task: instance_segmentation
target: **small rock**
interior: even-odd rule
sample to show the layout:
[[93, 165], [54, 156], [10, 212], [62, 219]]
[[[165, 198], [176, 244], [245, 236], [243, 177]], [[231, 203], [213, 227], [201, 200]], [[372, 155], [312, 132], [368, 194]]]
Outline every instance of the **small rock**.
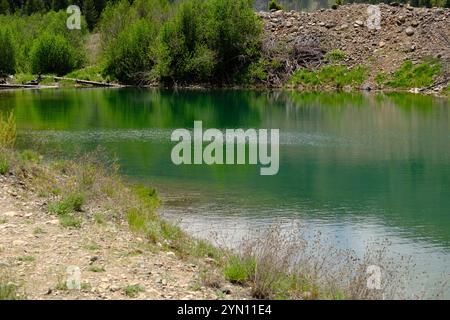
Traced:
[[356, 26], [360, 26], [360, 27], [364, 25], [363, 21], [359, 20], [356, 20], [355, 23]]
[[4, 216], [9, 217], [13, 217], [17, 215], [18, 215], [18, 213], [14, 211], [11, 211], [3, 213]]
[[379, 47], [382, 48], [385, 46], [385, 42], [381, 41], [379, 43]]
[[169, 257], [175, 258], [176, 256], [174, 252], [173, 252], [170, 251], [165, 254]]
[[27, 242], [22, 240], [15, 240], [11, 243], [15, 246], [23, 246], [27, 244]]
[[406, 27], [405, 33], [409, 36], [410, 36], [414, 35], [415, 31], [414, 28], [410, 27], [408, 27], [407, 29]]
[[415, 28], [416, 27], [418, 27], [419, 23], [417, 20], [415, 20], [411, 22], [411, 26]]

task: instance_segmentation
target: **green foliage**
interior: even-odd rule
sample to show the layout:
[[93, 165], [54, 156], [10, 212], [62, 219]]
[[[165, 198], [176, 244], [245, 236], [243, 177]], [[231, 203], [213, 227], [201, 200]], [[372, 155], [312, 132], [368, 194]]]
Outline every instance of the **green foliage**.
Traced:
[[52, 74], [63, 75], [71, 71], [77, 67], [77, 63], [76, 59], [75, 50], [63, 36], [59, 35], [53, 35], [49, 33], [45, 33], [36, 40], [31, 50], [31, 54], [32, 72], [38, 74], [44, 74], [48, 73]]
[[55, 214], [63, 216], [63, 215], [67, 215], [74, 212], [80, 212], [84, 203], [84, 195], [77, 193], [72, 193], [67, 196], [61, 200], [49, 204], [48, 209], [49, 212]]
[[14, 284], [7, 282], [2, 279], [0, 279], [0, 301], [3, 300], [19, 300], [20, 296], [18, 292], [18, 287]]
[[268, 9], [271, 10], [283, 10], [283, 6], [279, 4], [276, 0], [270, 0], [268, 4]]
[[341, 0], [337, 0], [335, 1], [336, 5], [343, 5], [343, 2], [345, 1]]
[[61, 226], [69, 228], [80, 228], [82, 222], [80, 218], [76, 217], [72, 214], [67, 214], [59, 216], [59, 221]]
[[435, 77], [440, 74], [442, 69], [441, 65], [439, 61], [435, 59], [430, 59], [418, 64], [413, 64], [413, 62], [409, 60], [405, 61], [401, 66], [385, 83], [386, 86], [393, 88], [419, 88], [426, 87], [433, 84]]
[[239, 256], [231, 256], [224, 267], [223, 272], [226, 279], [234, 283], [244, 284], [245, 283], [253, 278], [255, 274], [256, 264], [256, 260], [251, 257], [247, 257], [243, 258]]
[[[166, 84], [182, 83], [187, 82], [193, 83], [204, 82], [227, 83], [236, 81], [237, 76], [245, 73], [253, 61], [258, 61], [260, 54], [262, 24], [253, 11], [250, 0], [188, 0], [174, 6], [170, 15], [167, 2], [161, 0], [150, 3], [140, 0], [131, 5], [126, 1], [120, 1], [116, 4], [108, 6], [103, 13], [99, 27], [102, 37], [102, 42], [105, 49], [106, 63], [105, 73], [123, 82], [137, 84], [158, 80]], [[124, 19], [129, 24], [123, 24]]]
[[32, 72], [32, 58], [30, 56], [32, 49], [44, 34], [49, 34], [53, 36], [64, 37], [70, 45], [71, 49], [76, 48], [76, 50], [72, 50], [72, 54], [74, 55], [75, 67], [79, 67], [84, 63], [85, 57], [85, 53], [84, 38], [87, 32], [87, 28], [84, 20], [82, 20], [82, 30], [69, 30], [66, 25], [67, 15], [65, 11], [55, 12], [51, 11], [45, 14], [36, 13], [30, 16], [16, 15], [0, 15], [0, 26], [5, 26], [9, 31], [13, 43], [16, 66], [15, 67], [15, 72], [28, 74]]
[[366, 70], [363, 66], [358, 66], [351, 69], [341, 65], [327, 65], [315, 71], [311, 71], [306, 69], [301, 69], [295, 72], [289, 82], [294, 85], [301, 85], [305, 87], [314, 89], [320, 87], [330, 87], [336, 89], [341, 89], [346, 86], [357, 87], [363, 83], [367, 75]]
[[164, 82], [175, 81], [184, 81], [188, 80], [194, 82], [206, 81], [211, 77], [214, 66], [214, 52], [206, 46], [206, 36], [204, 28], [204, 17], [200, 14], [203, 10], [204, 4], [199, 1], [186, 1], [181, 4], [173, 18], [162, 26], [160, 37], [160, 45], [157, 52], [158, 60], [157, 70], [159, 75]]
[[332, 63], [336, 63], [342, 61], [346, 58], [346, 55], [342, 50], [338, 49], [334, 49], [326, 53], [325, 58], [327, 60]]
[[4, 175], [5, 174], [9, 171], [10, 165], [9, 160], [2, 154], [0, 154], [0, 175]]
[[15, 118], [13, 113], [12, 112], [6, 117], [4, 117], [1, 113], [0, 116], [0, 148], [10, 148], [14, 147], [16, 141], [17, 131], [16, 123]]
[[149, 76], [149, 72], [152, 68], [154, 64], [154, 60], [151, 55], [150, 48], [154, 42], [157, 34], [157, 30], [153, 24], [145, 19], [141, 19], [123, 30], [118, 36], [116, 40], [112, 43], [107, 52], [106, 61], [105, 74], [110, 75], [121, 82], [131, 84], [138, 84], [146, 80]]
[[123, 288], [123, 291], [125, 294], [126, 295], [133, 298], [137, 296], [139, 293], [145, 291], [143, 290], [145, 289], [138, 285], [128, 285]]
[[16, 73], [15, 72], [16, 64], [15, 55], [15, 51], [11, 35], [8, 30], [2, 28], [0, 31], [0, 77]]

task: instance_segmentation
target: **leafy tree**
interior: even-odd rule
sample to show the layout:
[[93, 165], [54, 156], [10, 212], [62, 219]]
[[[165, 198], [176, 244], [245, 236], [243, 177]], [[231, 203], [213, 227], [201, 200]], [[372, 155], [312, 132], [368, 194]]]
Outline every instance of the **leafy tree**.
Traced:
[[6, 76], [4, 75], [14, 74], [16, 61], [15, 60], [15, 52], [13, 42], [9, 31], [0, 29], [0, 76]]

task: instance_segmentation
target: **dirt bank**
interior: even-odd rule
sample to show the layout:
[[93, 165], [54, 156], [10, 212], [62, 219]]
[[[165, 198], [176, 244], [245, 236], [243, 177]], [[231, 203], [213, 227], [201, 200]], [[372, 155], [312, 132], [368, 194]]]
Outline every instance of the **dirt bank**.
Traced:
[[259, 16], [263, 19], [265, 27], [264, 49], [266, 56], [285, 56], [290, 52], [298, 53], [290, 55], [285, 64], [284, 73], [270, 78], [271, 83], [285, 82], [292, 72], [295, 66], [317, 67], [324, 62], [314, 56], [320, 49], [322, 55], [334, 49], [342, 50], [347, 55], [343, 63], [349, 66], [366, 65], [369, 70], [368, 83], [373, 86], [376, 75], [381, 72], [392, 73], [407, 59], [418, 62], [428, 57], [439, 58], [444, 64], [444, 77], [450, 71], [450, 9], [436, 8], [416, 8], [400, 5], [395, 6], [383, 4], [379, 5], [381, 16], [380, 29], [369, 29], [368, 24], [369, 16], [368, 9], [369, 5], [363, 4], [352, 4], [338, 7], [337, 9], [324, 9], [312, 12], [279, 11], [273, 12], [258, 12]]

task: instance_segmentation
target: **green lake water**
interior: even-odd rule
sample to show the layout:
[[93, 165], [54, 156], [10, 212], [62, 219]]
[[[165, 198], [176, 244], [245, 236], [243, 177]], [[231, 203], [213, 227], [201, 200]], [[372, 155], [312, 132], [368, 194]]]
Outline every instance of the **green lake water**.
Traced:
[[[123, 173], [131, 179], [155, 186], [165, 200], [160, 214], [176, 221], [196, 235], [207, 237], [212, 231], [230, 243], [237, 243], [242, 237], [276, 224], [289, 228], [298, 220], [310, 233], [321, 231], [332, 245], [362, 253], [367, 243], [388, 239], [391, 252], [411, 257], [417, 278], [409, 284], [410, 294], [418, 294], [424, 289], [432, 295], [437, 288], [433, 283], [450, 278], [450, 100], [406, 94], [304, 94], [288, 92], [226, 91], [178, 91], [123, 89], [65, 89], [55, 90], [0, 92], [0, 112], [14, 110], [18, 123], [20, 147], [36, 147], [44, 153], [70, 155], [100, 147], [118, 159]], [[280, 170], [276, 176], [259, 176], [259, 166], [241, 165], [195, 165], [175, 166], [170, 157], [172, 146], [170, 135], [175, 128], [192, 128], [195, 120], [203, 120], [203, 128], [280, 128]], [[447, 288], [444, 295], [450, 299], [450, 292]]]

